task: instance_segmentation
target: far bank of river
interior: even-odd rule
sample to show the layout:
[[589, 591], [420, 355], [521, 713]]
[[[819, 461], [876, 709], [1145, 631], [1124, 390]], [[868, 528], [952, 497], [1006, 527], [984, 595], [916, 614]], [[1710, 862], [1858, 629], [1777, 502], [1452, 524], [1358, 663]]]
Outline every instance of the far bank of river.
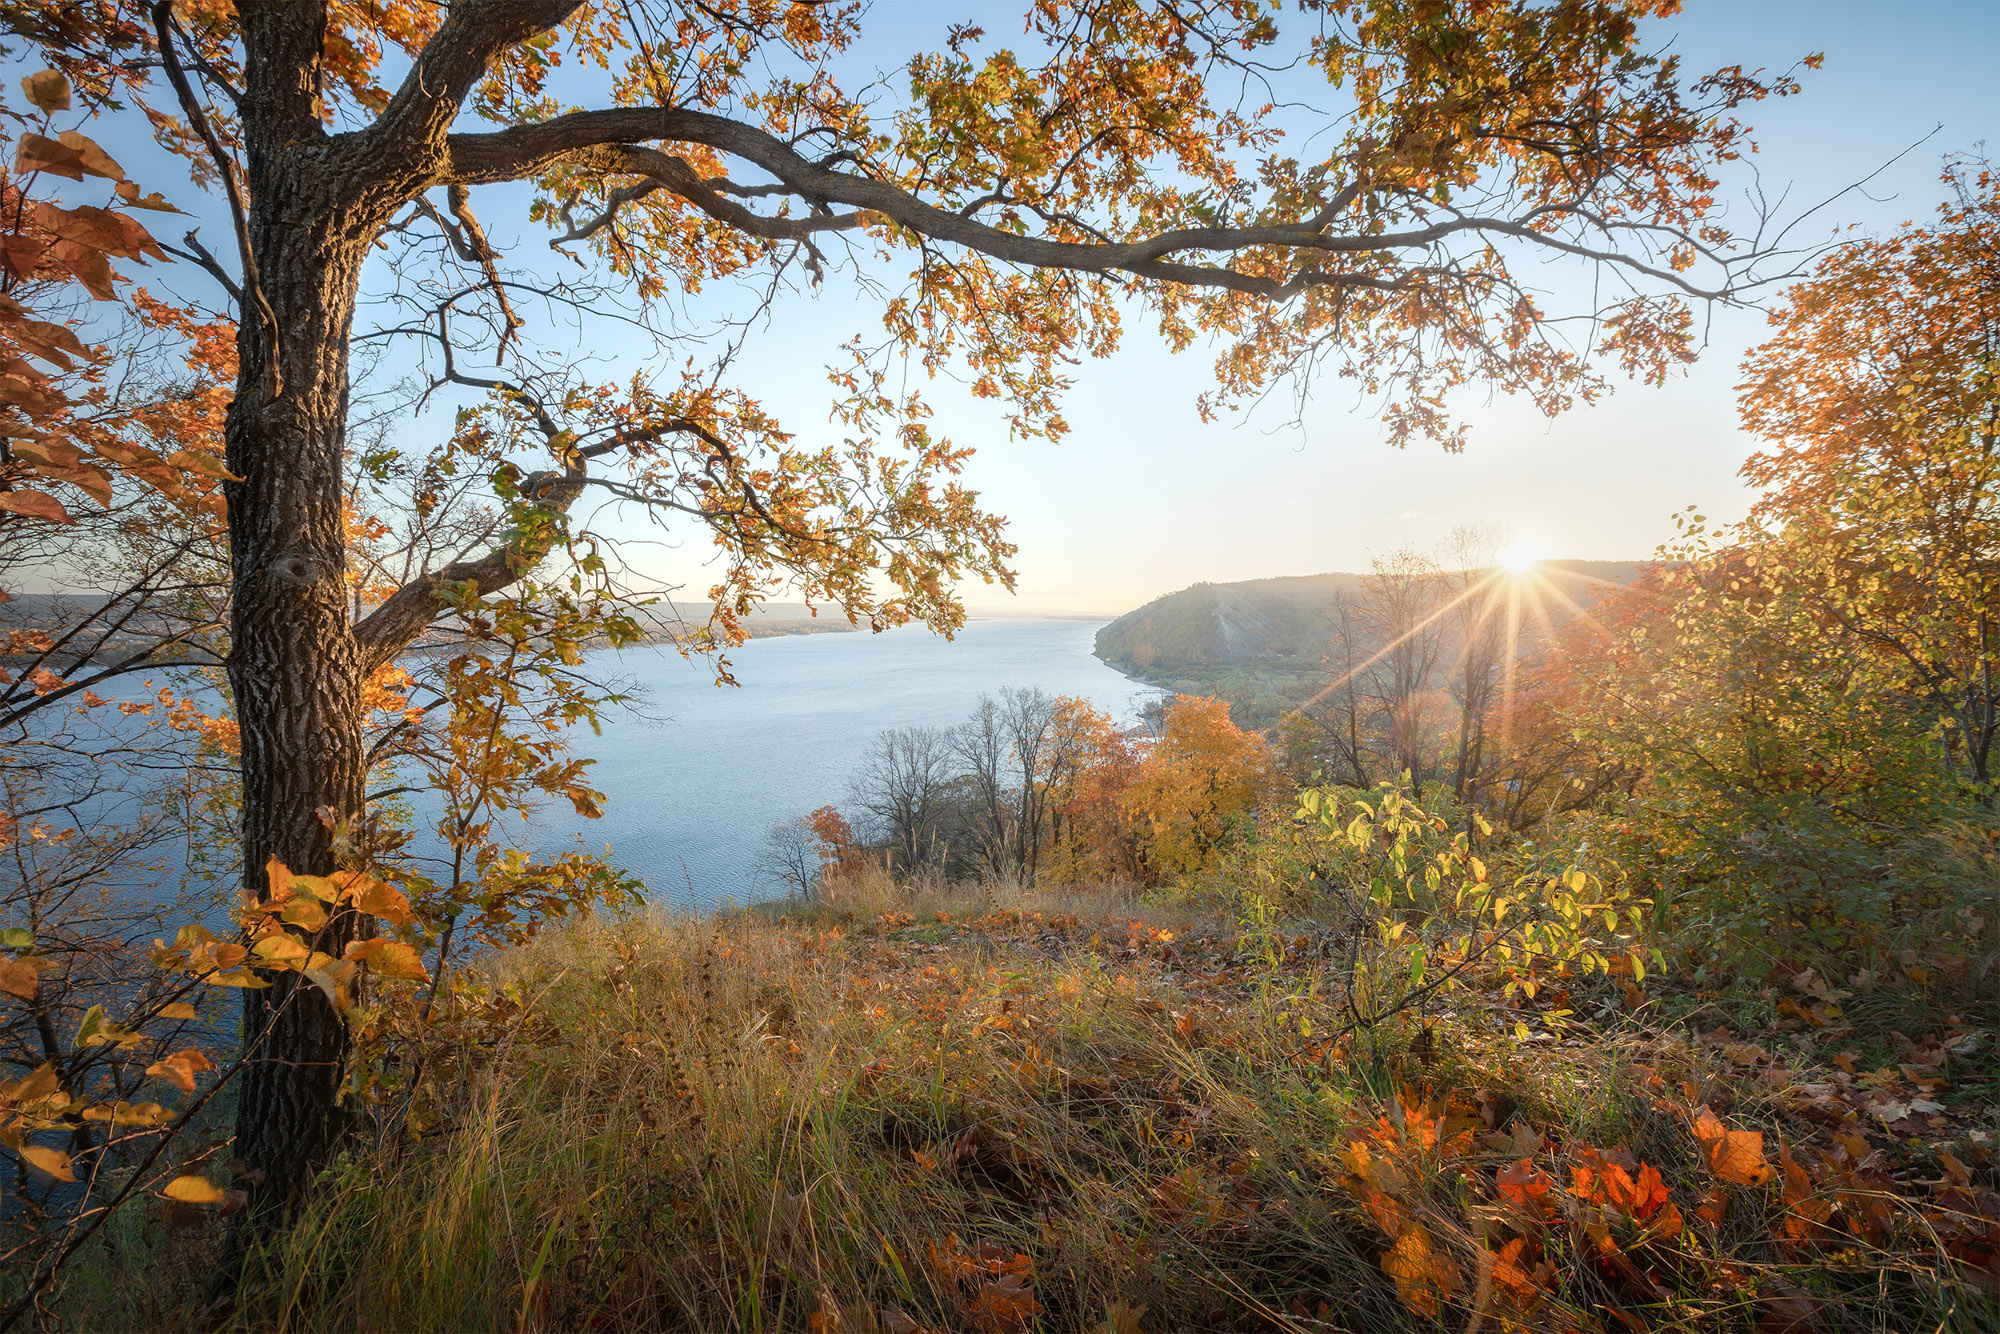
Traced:
[[662, 646], [592, 655], [600, 672], [632, 680], [640, 694], [635, 709], [608, 715], [601, 736], [580, 729], [573, 739], [577, 753], [594, 760], [591, 782], [606, 795], [604, 818], [589, 822], [553, 806], [531, 816], [523, 841], [543, 851], [610, 845], [614, 860], [643, 877], [654, 902], [696, 909], [769, 897], [775, 888], [754, 883], [751, 866], [771, 826], [823, 804], [844, 804], [850, 776], [873, 737], [888, 727], [956, 724], [982, 695], [1013, 685], [1078, 696], [1124, 719], [1161, 691], [1127, 678], [1091, 654], [1099, 620], [996, 617], [972, 620], [951, 642], [912, 627], [881, 634], [823, 634], [754, 640], [728, 654], [740, 688], [717, 687], [705, 663], [687, 661]]

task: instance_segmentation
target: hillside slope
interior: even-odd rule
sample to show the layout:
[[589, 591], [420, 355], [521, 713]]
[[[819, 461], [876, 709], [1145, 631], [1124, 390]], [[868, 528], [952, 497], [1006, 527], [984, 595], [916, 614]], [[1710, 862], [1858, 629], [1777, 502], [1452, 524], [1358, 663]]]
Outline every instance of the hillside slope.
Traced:
[[[1327, 611], [1336, 597], [1357, 593], [1364, 577], [1356, 573], [1331, 572], [1219, 584], [1202, 582], [1145, 604], [1101, 629], [1095, 638], [1095, 656], [1132, 677], [1187, 693], [1208, 693], [1230, 698], [1243, 724], [1265, 726], [1322, 676], [1328, 637]], [[1562, 619], [1565, 600], [1587, 610], [1605, 587], [1631, 583], [1647, 562], [1561, 560], [1544, 562], [1536, 568], [1552, 618]]]

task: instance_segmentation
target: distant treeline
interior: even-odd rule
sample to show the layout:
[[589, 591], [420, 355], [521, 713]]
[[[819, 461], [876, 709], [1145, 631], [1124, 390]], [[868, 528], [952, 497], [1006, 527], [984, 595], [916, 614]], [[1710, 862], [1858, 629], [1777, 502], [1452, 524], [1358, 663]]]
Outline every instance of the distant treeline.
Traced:
[[982, 875], [1066, 884], [1093, 882], [1150, 883], [1199, 868], [1236, 834], [1279, 779], [1265, 739], [1234, 727], [1221, 700], [1181, 696], [1129, 727], [1085, 701], [1028, 687], [982, 696], [969, 717], [953, 727], [915, 726], [885, 730], [875, 739], [852, 778], [844, 812], [828, 806], [776, 826], [757, 865], [762, 878], [797, 894], [813, 895], [833, 879], [871, 863], [897, 876], [929, 871], [947, 877]]
[[[1095, 656], [1135, 678], [1183, 693], [1215, 694], [1229, 700], [1237, 723], [1268, 730], [1326, 683], [1328, 658], [1345, 634], [1332, 609], [1363, 594], [1373, 576], [1365, 573], [1330, 573], [1218, 584], [1200, 583], [1150, 602], [1098, 631]], [[1546, 608], [1557, 621], [1595, 604], [1604, 590], [1630, 583], [1646, 566], [1641, 562], [1563, 560], [1538, 563], [1539, 586], [1549, 591]], [[1476, 564], [1489, 564], [1496, 544], [1484, 534], [1459, 534], [1446, 546], [1468, 547], [1458, 555]], [[1545, 625], [1523, 626], [1528, 641], [1538, 640]], [[1442, 554], [1436, 562], [1441, 575], [1454, 561]]]

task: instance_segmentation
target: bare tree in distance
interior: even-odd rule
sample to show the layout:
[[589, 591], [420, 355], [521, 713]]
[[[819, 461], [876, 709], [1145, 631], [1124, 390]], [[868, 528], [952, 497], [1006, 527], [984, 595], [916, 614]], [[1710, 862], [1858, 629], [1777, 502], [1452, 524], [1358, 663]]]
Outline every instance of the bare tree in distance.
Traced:
[[1016, 768], [1013, 865], [1026, 882], [1034, 881], [1048, 828], [1051, 768], [1061, 762], [1054, 733], [1060, 702], [1037, 687], [1024, 688], [1010, 687], [1002, 690], [1001, 707]]
[[1356, 618], [1368, 641], [1380, 646], [1363, 667], [1358, 678], [1383, 728], [1383, 754], [1395, 772], [1407, 772], [1416, 787], [1435, 775], [1436, 746], [1433, 722], [1439, 708], [1438, 669], [1445, 640], [1440, 614], [1445, 582], [1436, 559], [1409, 547], [1373, 557], [1356, 605]]
[[799, 816], [777, 823], [768, 831], [763, 847], [753, 860], [752, 869], [754, 880], [775, 882], [785, 887], [788, 898], [810, 899], [816, 896], [823, 867], [819, 840], [809, 817]]
[[1448, 534], [1439, 552], [1454, 632], [1457, 661], [1448, 689], [1459, 710], [1452, 784], [1454, 795], [1463, 801], [1475, 798], [1487, 756], [1484, 726], [1508, 660], [1508, 620], [1519, 613], [1512, 609], [1497, 558], [1507, 536], [1502, 529], [1489, 525], [1459, 525]]
[[865, 756], [853, 780], [851, 801], [864, 815], [872, 836], [888, 844], [903, 870], [912, 870], [932, 859], [936, 852], [947, 787], [953, 778], [951, 741], [946, 730], [928, 726], [916, 726], [882, 731]]
[[970, 805], [967, 822], [981, 863], [996, 874], [1004, 870], [1009, 853], [1011, 816], [1005, 773], [1010, 756], [1008, 728], [1001, 704], [990, 694], [982, 694], [970, 717], [949, 732], [951, 752], [964, 765], [960, 778], [969, 789]]
[[1331, 677], [1328, 685], [1295, 716], [1310, 733], [1309, 745], [1321, 780], [1365, 788], [1374, 785], [1376, 769], [1372, 711], [1364, 698], [1359, 678], [1369, 658], [1358, 617], [1359, 592], [1336, 592], [1325, 612], [1328, 634], [1328, 649], [1325, 662]]

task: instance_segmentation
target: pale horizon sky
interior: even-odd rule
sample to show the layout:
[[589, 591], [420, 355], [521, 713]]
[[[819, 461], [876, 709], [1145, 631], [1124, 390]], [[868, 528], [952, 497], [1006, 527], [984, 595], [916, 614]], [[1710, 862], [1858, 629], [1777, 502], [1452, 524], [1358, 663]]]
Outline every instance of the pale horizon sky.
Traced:
[[[1015, 597], [975, 584], [962, 591], [973, 612], [1117, 614], [1190, 584], [1365, 568], [1371, 554], [1405, 545], [1432, 546], [1457, 524], [1490, 523], [1558, 558], [1642, 559], [1671, 534], [1671, 514], [1692, 503], [1719, 521], [1740, 517], [1749, 500], [1735, 473], [1749, 446], [1736, 427], [1733, 387], [1741, 354], [1765, 335], [1760, 312], [1715, 311], [1704, 356], [1691, 373], [1659, 389], [1621, 383], [1608, 401], [1548, 422], [1519, 402], [1473, 403], [1470, 444], [1457, 456], [1428, 445], [1392, 449], [1379, 422], [1339, 381], [1320, 383], [1295, 424], [1289, 401], [1203, 424], [1194, 403], [1210, 382], [1211, 346], [1170, 356], [1144, 319], [1128, 320], [1126, 346], [1110, 359], [1079, 364], [1063, 411], [1073, 430], [1063, 443], [1010, 440], [998, 412], [946, 381], [925, 386], [937, 431], [978, 449], [964, 476], [989, 508], [1009, 516], [1020, 586]], [[1801, 95], [1748, 108], [1767, 190], [1791, 184], [1793, 200], [1822, 199], [1931, 136], [1878, 177], [1866, 195], [1849, 195], [1815, 220], [1821, 240], [1838, 224], [1878, 230], [1934, 213], [1944, 156], [1976, 149], [2000, 128], [2000, 5], [1988, 0], [1691, 0], [1682, 16], [1653, 25], [1696, 72], [1731, 64], [1783, 69], [1815, 50], [1826, 54]], [[879, 305], [856, 297], [852, 282], [829, 281], [821, 294], [786, 297], [739, 365], [739, 380], [810, 444], [823, 432], [828, 395], [822, 368], [852, 333], [879, 329]], [[877, 0], [853, 61], [887, 72], [916, 50], [937, 48], [948, 25], [975, 16], [995, 28], [1018, 23], [1019, 6]], [[698, 592], [709, 583], [703, 534], [662, 545], [642, 524], [599, 511], [593, 521], [634, 541], [628, 554], [640, 569]], [[114, 156], [196, 213], [213, 246], [228, 230], [213, 201], [174, 187], [156, 148], [97, 124]], [[504, 187], [474, 192], [483, 223], [503, 251], [546, 255], [546, 232], [524, 217], [525, 191]], [[141, 283], [214, 298], [214, 283], [183, 265], [153, 266], [131, 274]], [[643, 361], [591, 331], [576, 348], [621, 378]], [[452, 403], [441, 398], [402, 428], [414, 445], [450, 428]]]

